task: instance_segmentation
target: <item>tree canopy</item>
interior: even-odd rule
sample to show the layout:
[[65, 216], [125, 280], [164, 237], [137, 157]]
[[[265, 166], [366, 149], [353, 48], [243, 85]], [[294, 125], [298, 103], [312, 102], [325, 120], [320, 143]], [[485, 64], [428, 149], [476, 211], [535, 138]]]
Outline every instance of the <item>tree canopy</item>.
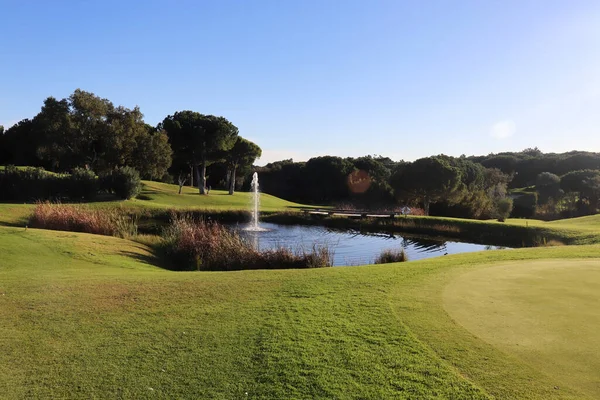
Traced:
[[160, 125], [167, 133], [172, 148], [179, 158], [186, 161], [190, 165], [197, 168], [198, 187], [201, 194], [206, 194], [206, 164], [220, 160], [224, 151], [230, 150], [234, 145], [238, 135], [238, 128], [225, 118], [211, 115], [205, 115], [191, 111], [181, 111], [166, 117]]
[[461, 173], [459, 169], [452, 165], [446, 157], [435, 156], [419, 159], [412, 163], [406, 165], [397, 172], [392, 180], [392, 185], [398, 198], [407, 201], [418, 202], [422, 203], [426, 215], [429, 215], [430, 204], [438, 202], [445, 199], [452, 199], [459, 189], [461, 182]]
[[251, 166], [257, 158], [261, 156], [262, 152], [261, 148], [256, 144], [248, 140], [238, 136], [236, 141], [233, 147], [222, 155], [222, 158], [228, 170], [228, 186], [229, 194], [233, 194], [235, 189], [236, 177], [236, 172], [238, 168]]
[[158, 133], [143, 121], [143, 115], [138, 107], [131, 109], [120, 106], [115, 107], [109, 100], [101, 98], [92, 93], [77, 89], [69, 98], [60, 100], [53, 97], [45, 99], [41, 110], [32, 120], [26, 119], [11, 127], [4, 136], [2, 145], [9, 149], [8, 154], [2, 154], [2, 162], [20, 165], [42, 166], [55, 171], [68, 171], [77, 167], [85, 167], [99, 173], [123, 166], [135, 166], [143, 177], [152, 178], [162, 177], [170, 166], [171, 150], [164, 134]]

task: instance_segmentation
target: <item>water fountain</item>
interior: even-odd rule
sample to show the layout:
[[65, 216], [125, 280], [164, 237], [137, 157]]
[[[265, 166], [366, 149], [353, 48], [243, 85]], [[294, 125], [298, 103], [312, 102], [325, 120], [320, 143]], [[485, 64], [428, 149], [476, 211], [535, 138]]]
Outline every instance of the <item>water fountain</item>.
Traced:
[[252, 178], [251, 187], [253, 194], [253, 199], [252, 218], [250, 226], [250, 229], [253, 230], [259, 231], [260, 229], [258, 225], [259, 211], [260, 198], [259, 187], [258, 176], [257, 172], [254, 172]]

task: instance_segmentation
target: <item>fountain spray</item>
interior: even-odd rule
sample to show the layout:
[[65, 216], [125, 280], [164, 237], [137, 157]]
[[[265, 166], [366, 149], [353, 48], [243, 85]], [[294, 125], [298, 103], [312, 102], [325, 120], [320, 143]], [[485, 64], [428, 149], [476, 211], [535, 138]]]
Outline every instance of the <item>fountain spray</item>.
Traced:
[[251, 228], [258, 231], [259, 202], [260, 204], [259, 193], [258, 173], [254, 171], [252, 178], [251, 186], [253, 193], [253, 206], [252, 215]]

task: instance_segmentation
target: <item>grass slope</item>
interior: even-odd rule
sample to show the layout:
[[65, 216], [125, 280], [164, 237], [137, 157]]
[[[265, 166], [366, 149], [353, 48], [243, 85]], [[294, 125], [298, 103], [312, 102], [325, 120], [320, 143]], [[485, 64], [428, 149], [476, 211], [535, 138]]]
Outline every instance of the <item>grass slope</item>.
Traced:
[[[246, 192], [236, 192], [230, 196], [227, 191], [217, 190], [211, 190], [210, 194], [202, 196], [198, 194], [198, 189], [187, 186], [183, 188], [182, 195], [178, 194], [178, 186], [164, 183], [149, 181], [144, 181], [141, 196], [144, 200], [135, 199], [130, 202], [144, 207], [161, 208], [185, 208], [221, 210], [225, 209], [230, 210], [249, 210], [252, 205], [252, 193]], [[287, 201], [268, 194], [261, 194], [260, 201], [260, 207], [262, 211], [283, 211], [289, 209], [304, 207], [303, 205]]]
[[[84, 204], [89, 207], [105, 208], [120, 207], [131, 209], [152, 210], [162, 211], [172, 209], [225, 211], [230, 210], [238, 210], [249, 211], [252, 205], [252, 194], [248, 192], [236, 192], [231, 196], [226, 191], [212, 190], [209, 195], [199, 195], [198, 190], [190, 187], [184, 187], [181, 195], [178, 194], [178, 185], [149, 181], [143, 181], [142, 190], [138, 198], [125, 201], [101, 201]], [[0, 203], [0, 225], [9, 226], [25, 226], [26, 222], [34, 207], [32, 204], [14, 204]], [[310, 207], [284, 200], [268, 194], [261, 194], [260, 201], [260, 211], [287, 211], [296, 210], [302, 207]]]
[[519, 357], [508, 355], [457, 324], [444, 310], [443, 289], [460, 275], [498, 261], [599, 256], [597, 246], [513, 250], [444, 257], [426, 261], [393, 265], [312, 270], [244, 271], [233, 273], [179, 273], [164, 271], [152, 266], [153, 258], [143, 245], [116, 238], [0, 227], [0, 393], [7, 398], [88, 398], [92, 397], [181, 398], [460, 398], [585, 398], [578, 388], [543, 373]]

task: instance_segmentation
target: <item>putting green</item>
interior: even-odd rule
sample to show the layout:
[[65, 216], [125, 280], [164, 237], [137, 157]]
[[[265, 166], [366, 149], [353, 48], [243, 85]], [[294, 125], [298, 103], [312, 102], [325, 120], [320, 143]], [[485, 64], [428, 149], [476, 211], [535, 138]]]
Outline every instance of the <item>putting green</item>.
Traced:
[[559, 390], [562, 384], [595, 398], [600, 398], [600, 259], [590, 260], [560, 260], [525, 262], [514, 262], [480, 269], [461, 275], [446, 287], [443, 294], [444, 307], [454, 320], [472, 333], [501, 350], [517, 357], [550, 376], [556, 383], [555, 389]]

